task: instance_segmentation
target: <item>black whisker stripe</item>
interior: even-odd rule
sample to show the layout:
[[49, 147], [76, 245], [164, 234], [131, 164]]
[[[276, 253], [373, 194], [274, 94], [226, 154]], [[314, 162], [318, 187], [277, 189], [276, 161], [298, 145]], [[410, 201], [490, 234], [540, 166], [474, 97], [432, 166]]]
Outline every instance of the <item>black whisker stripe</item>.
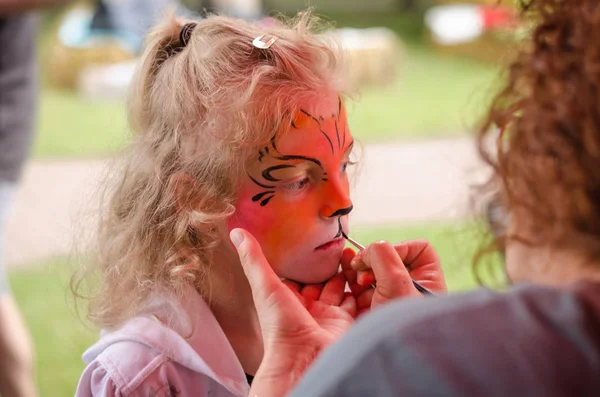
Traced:
[[266, 191], [261, 193], [260, 193], [252, 197], [252, 201], [255, 202], [261, 200], [265, 195], [269, 194], [273, 194], [275, 192], [273, 191]]
[[270, 196], [266, 198], [262, 201], [261, 200], [260, 206], [263, 207], [267, 205], [270, 200], [275, 196], [273, 195], [271, 196]]
[[346, 146], [345, 145], [346, 139], [346, 125], [344, 125], [344, 129], [343, 138], [342, 147]]

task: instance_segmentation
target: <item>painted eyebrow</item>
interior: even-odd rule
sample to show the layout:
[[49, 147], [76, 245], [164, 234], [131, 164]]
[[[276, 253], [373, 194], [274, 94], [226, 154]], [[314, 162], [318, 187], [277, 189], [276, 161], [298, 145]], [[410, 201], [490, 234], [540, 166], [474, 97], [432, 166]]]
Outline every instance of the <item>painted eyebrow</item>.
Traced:
[[[300, 164], [296, 165], [289, 165], [283, 164], [270, 167], [262, 171], [262, 177], [271, 183], [281, 182], [308, 172], [311, 166], [311, 162], [304, 161]], [[273, 176], [273, 172], [281, 171], [282, 170], [287, 170], [292, 172], [292, 174], [284, 174], [280, 176], [274, 175]]]
[[273, 172], [280, 170], [298, 168], [294, 165], [286, 164], [280, 164], [278, 165], [272, 166], [267, 168], [263, 170], [261, 174], [263, 178], [264, 179], [270, 182], [276, 182], [280, 181], [280, 179], [272, 175]]

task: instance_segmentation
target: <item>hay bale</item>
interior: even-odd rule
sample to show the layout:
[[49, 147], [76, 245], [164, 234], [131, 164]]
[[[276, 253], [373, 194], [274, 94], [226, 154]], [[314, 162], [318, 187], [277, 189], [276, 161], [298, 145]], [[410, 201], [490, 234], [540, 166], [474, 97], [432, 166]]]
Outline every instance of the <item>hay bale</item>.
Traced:
[[52, 85], [59, 88], [72, 90], [76, 89], [77, 83], [81, 72], [87, 68], [94, 65], [109, 65], [131, 60], [135, 59], [135, 55], [125, 50], [117, 43], [112, 43], [108, 42], [99, 44], [86, 48], [77, 48], [67, 47], [58, 42], [58, 39], [53, 46], [48, 64], [49, 68], [49, 80]]
[[369, 85], [384, 86], [391, 84], [398, 78], [399, 67], [403, 57], [403, 47], [401, 41], [395, 33], [388, 28], [377, 28], [359, 29], [343, 28], [338, 31], [343, 48], [348, 56], [350, 65], [349, 76], [350, 84], [355, 88]]
[[81, 71], [91, 65], [108, 65], [134, 59], [136, 54], [117, 39], [109, 35], [101, 36], [89, 36], [87, 29], [93, 14], [92, 8], [87, 3], [78, 3], [68, 8], [58, 20], [57, 26], [53, 30], [47, 64], [48, 68], [48, 78], [51, 85], [64, 89], [75, 89]]

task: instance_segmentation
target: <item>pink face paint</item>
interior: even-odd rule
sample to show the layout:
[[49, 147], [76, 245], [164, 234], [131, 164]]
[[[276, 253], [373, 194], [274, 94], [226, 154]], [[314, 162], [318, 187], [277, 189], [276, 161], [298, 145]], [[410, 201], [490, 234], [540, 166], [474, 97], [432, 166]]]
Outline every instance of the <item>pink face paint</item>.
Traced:
[[291, 129], [260, 150], [256, 162], [249, 169], [249, 176], [239, 189], [236, 211], [229, 221], [229, 229], [240, 227], [249, 231], [257, 238], [267, 259], [279, 276], [305, 283], [322, 282], [337, 272], [341, 252], [346, 244], [341, 231], [348, 231], [348, 215], [353, 207], [349, 195], [349, 182], [346, 170], [354, 142], [348, 128], [345, 110], [341, 98], [320, 108], [319, 115], [303, 110], [297, 113], [291, 122]]

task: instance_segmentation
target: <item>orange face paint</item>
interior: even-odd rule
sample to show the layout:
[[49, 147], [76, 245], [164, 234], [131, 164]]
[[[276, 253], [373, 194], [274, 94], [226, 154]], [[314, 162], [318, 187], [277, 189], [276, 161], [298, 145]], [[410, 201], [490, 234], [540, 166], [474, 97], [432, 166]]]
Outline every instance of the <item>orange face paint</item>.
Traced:
[[342, 101], [338, 99], [322, 106], [316, 115], [302, 109], [292, 118], [290, 131], [274, 139], [270, 145], [260, 150], [256, 161], [249, 169], [248, 179], [243, 183], [239, 190], [235, 213], [229, 220], [229, 229], [240, 227], [252, 233], [261, 245], [266, 258], [279, 276], [305, 283], [321, 282], [332, 276], [337, 270], [341, 253], [345, 244], [341, 231], [348, 232], [348, 215], [353, 207], [349, 195], [349, 182], [346, 170], [353, 145], [353, 140], [348, 128], [345, 110]]

